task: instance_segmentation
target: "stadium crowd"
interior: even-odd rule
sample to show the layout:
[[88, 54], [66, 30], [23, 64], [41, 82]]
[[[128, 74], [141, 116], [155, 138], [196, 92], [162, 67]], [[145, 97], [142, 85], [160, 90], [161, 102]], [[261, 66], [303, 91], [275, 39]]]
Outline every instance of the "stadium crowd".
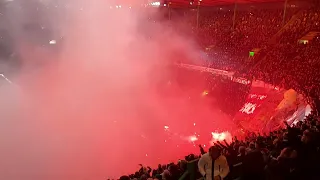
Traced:
[[[312, 97], [314, 101], [313, 105], [319, 107], [319, 102], [320, 88], [315, 86], [319, 83], [320, 74], [318, 70], [320, 53], [319, 49], [320, 33], [319, 10], [318, 6], [303, 6], [303, 8], [294, 6], [289, 6], [292, 8], [287, 8], [285, 17], [283, 20], [283, 11], [279, 8], [258, 8], [254, 9], [248, 8], [244, 8], [237, 12], [233, 30], [232, 23], [233, 12], [229, 9], [212, 12], [203, 12], [204, 16], [200, 21], [200, 27], [197, 33], [201, 45], [208, 48], [207, 54], [209, 58], [205, 59], [203, 65], [215, 68], [229, 70], [236, 72], [242, 77], [246, 77], [250, 79], [259, 79], [274, 85], [285, 88], [293, 88], [308, 97]], [[254, 52], [254, 56], [249, 56], [249, 52]]]
[[[220, 155], [226, 157], [230, 171], [226, 177], [217, 176], [212, 179], [232, 179], [257, 180], [261, 179], [272, 180], [307, 180], [320, 179], [320, 143], [320, 118], [318, 113], [320, 106], [320, 73], [319, 69], [320, 65], [320, 11], [319, 6], [298, 7], [290, 5], [284, 17], [284, 10], [279, 8], [255, 9], [245, 8], [234, 14], [232, 8], [220, 9], [215, 11], [205, 10], [201, 11], [198, 28], [192, 27], [197, 40], [201, 46], [208, 48], [207, 52], [208, 58], [205, 63], [206, 66], [231, 70], [235, 71], [239, 76], [261, 80], [286, 89], [293, 88], [306, 97], [313, 108], [313, 112], [302, 121], [289, 125], [284, 122], [284, 127], [268, 134], [249, 133], [241, 140], [235, 137], [231, 143], [219, 142], [209, 149], [209, 155], [218, 150]], [[199, 158], [207, 154], [200, 144], [200, 155], [191, 154], [178, 162], [165, 165], [159, 165], [157, 169], [141, 166], [141, 169], [134, 174], [127, 176], [122, 176], [120, 180], [138, 179], [145, 180], [149, 179], [170, 180], [189, 178], [190, 174], [187, 165], [191, 163], [197, 163]], [[252, 57], [248, 57], [248, 52], [256, 48], [260, 50]], [[203, 177], [198, 171], [197, 179]]]
[[319, 82], [319, 72], [317, 67], [319, 67], [319, 57], [320, 53], [319, 48], [320, 37], [319, 34], [314, 34], [311, 40], [304, 43], [299, 42], [299, 39], [304, 39], [303, 37], [313, 32], [319, 32], [320, 28], [319, 23], [319, 9], [312, 9], [312, 10], [300, 12], [293, 23], [284, 28], [284, 31], [279, 38], [280, 42], [272, 46], [264, 58], [254, 67], [250, 73], [256, 76], [256, 78], [260, 78], [267, 82], [274, 84], [280, 85], [283, 87], [291, 87], [299, 91], [307, 96], [310, 96], [314, 98], [319, 97], [319, 87], [316, 87]]
[[[221, 62], [210, 63], [209, 66], [220, 68], [227, 65], [232, 66], [228, 69], [234, 69], [244, 64], [248, 57], [248, 52], [256, 48], [265, 48], [269, 39], [281, 29], [283, 21], [283, 9], [271, 7], [257, 7], [253, 8], [243, 7], [234, 14], [231, 8], [222, 9], [214, 12], [206, 10], [200, 11], [203, 15], [199, 23], [200, 27], [196, 34], [200, 37], [200, 44], [205, 47], [213, 47], [211, 51], [207, 52], [213, 57], [210, 59], [219, 59], [223, 64], [221, 67], [216, 64]], [[297, 9], [287, 9], [285, 22], [287, 22]], [[234, 21], [234, 28], [233, 25], [233, 17]]]
[[[244, 139], [239, 140], [235, 136], [232, 143], [222, 142], [217, 142], [214, 147], [219, 150], [222, 157], [226, 157], [229, 166], [230, 172], [225, 179], [253, 179], [257, 180], [261, 179], [280, 180], [288, 179], [293, 180], [299, 180], [306, 179], [311, 180], [320, 178], [318, 171], [320, 167], [320, 154], [319, 150], [320, 124], [319, 117], [312, 113], [303, 121], [291, 126], [285, 123], [285, 127], [267, 135], [265, 134], [248, 133]], [[179, 160], [178, 163], [170, 163], [166, 165], [159, 165], [157, 169], [152, 169], [141, 165], [141, 169], [134, 174], [127, 176], [122, 176], [120, 180], [139, 179], [143, 180], [152, 179], [164, 179], [168, 180], [175, 179], [179, 179], [182, 175], [188, 176], [187, 172], [187, 163], [196, 163], [198, 158], [207, 153], [205, 151], [200, 144], [199, 155], [191, 154], [186, 156], [184, 160]], [[197, 179], [202, 177], [198, 171]]]
[[[212, 147], [206, 150], [199, 144], [199, 154], [191, 154], [175, 163], [160, 164], [155, 169], [142, 165], [135, 173], [122, 176], [119, 180], [146, 180], [151, 179], [164, 180], [191, 179], [191, 177], [210, 179], [206, 172], [213, 173], [211, 169], [203, 170], [201, 158], [205, 157], [226, 159], [228, 168], [223, 174], [214, 175], [211, 179], [236, 180], [234, 179], [249, 180], [314, 180], [320, 179], [320, 95], [320, 11], [319, 0], [313, 0], [314, 4], [300, 5], [288, 4], [284, 12], [283, 5], [263, 4], [215, 7], [202, 8], [183, 11], [183, 18], [197, 42], [204, 50], [206, 57], [202, 65], [219, 69], [234, 71], [238, 76], [250, 79], [257, 79], [285, 89], [293, 89], [304, 95], [314, 111], [302, 121], [290, 125], [284, 122], [282, 128], [267, 134], [258, 134], [254, 132], [248, 132], [242, 137], [234, 137], [232, 142], [218, 142]], [[0, 55], [4, 60], [13, 55], [10, 47], [3, 46], [10, 41], [5, 32], [0, 31]], [[182, 21], [181, 16], [174, 17], [175, 13], [173, 9], [170, 16], [173, 26], [176, 21]], [[231, 105], [235, 103], [230, 99], [230, 105], [225, 107], [231, 109]], [[194, 165], [194, 172], [190, 172], [192, 166], [190, 164]], [[231, 85], [228, 89], [238, 89]], [[249, 56], [249, 51], [255, 54]], [[27, 31], [31, 27], [25, 27]]]

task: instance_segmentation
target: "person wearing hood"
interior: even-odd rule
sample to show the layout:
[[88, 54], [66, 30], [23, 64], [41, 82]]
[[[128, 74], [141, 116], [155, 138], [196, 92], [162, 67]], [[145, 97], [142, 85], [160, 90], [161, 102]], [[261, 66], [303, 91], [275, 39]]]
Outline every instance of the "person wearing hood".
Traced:
[[214, 146], [212, 146], [209, 150], [209, 152], [204, 154], [199, 160], [198, 165], [199, 170], [202, 175], [204, 176], [205, 180], [222, 180], [227, 176], [229, 172], [229, 168], [226, 157], [221, 154], [220, 149]]

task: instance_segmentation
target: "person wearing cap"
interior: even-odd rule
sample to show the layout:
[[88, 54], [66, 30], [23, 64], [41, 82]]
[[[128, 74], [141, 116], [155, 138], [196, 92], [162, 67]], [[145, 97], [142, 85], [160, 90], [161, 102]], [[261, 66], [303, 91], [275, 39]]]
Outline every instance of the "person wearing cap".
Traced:
[[229, 168], [226, 157], [221, 154], [220, 149], [214, 146], [212, 146], [209, 150], [209, 152], [204, 154], [199, 160], [198, 165], [199, 170], [202, 175], [203, 175], [205, 180], [222, 180], [227, 176], [229, 172]]

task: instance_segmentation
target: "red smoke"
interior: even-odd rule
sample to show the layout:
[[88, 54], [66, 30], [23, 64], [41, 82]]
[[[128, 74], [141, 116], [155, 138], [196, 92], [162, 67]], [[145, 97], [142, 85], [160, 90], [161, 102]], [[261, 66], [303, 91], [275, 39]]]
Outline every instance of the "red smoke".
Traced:
[[[165, 96], [159, 92], [158, 83], [171, 77], [166, 68], [167, 64], [176, 60], [171, 53], [181, 49], [189, 59], [194, 59], [197, 52], [188, 38], [180, 36], [172, 30], [167, 29], [160, 24], [153, 24], [157, 27], [152, 29], [155, 35], [151, 38], [141, 35], [140, 29], [148, 30], [149, 26], [139, 22], [139, 17], [150, 15], [126, 10], [119, 11], [107, 10], [108, 4], [101, 1], [78, 1], [74, 4], [71, 0], [66, 14], [68, 21], [67, 25], [61, 30], [65, 35], [65, 44], [60, 55], [50, 55], [34, 53], [29, 51], [27, 57], [24, 53], [24, 69], [17, 78], [13, 80], [18, 86], [3, 86], [0, 93], [3, 97], [0, 106], [3, 119], [0, 125], [1, 160], [0, 167], [0, 179], [13, 180], [32, 180], [36, 179], [51, 180], [67, 180], [90, 179], [94, 180], [118, 177], [123, 174], [134, 173], [137, 169], [139, 164], [149, 165], [153, 167], [159, 163], [168, 163], [182, 158], [189, 153], [199, 153], [196, 143], [208, 144], [212, 137], [211, 132], [228, 130], [232, 124], [227, 116], [213, 107], [199, 95], [201, 100], [190, 101], [187, 95], [178, 86], [171, 89], [176, 96]], [[35, 69], [31, 59], [35, 62], [49, 61], [39, 69]], [[191, 141], [187, 138], [196, 136]]]

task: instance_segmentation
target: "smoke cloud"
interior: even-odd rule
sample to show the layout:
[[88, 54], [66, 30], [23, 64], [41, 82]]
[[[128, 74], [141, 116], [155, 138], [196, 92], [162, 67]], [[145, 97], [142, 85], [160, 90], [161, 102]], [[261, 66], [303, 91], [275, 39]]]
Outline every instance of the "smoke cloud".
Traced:
[[[58, 51], [47, 50], [30, 39], [30, 33], [23, 28], [23, 24], [29, 20], [35, 7], [23, 6], [23, 1], [16, 0], [9, 6], [16, 11], [11, 11], [13, 17], [17, 18], [10, 26], [15, 37], [16, 49], [22, 58], [22, 67], [13, 80], [14, 84], [7, 84], [0, 87], [0, 110], [2, 117], [0, 121], [0, 179], [13, 180], [77, 180], [81, 179], [94, 180], [119, 177], [123, 174], [133, 173], [139, 168], [138, 163], [155, 166], [159, 163], [166, 163], [182, 158], [185, 153], [198, 152], [198, 148], [178, 148], [178, 146], [193, 146], [183, 138], [191, 135], [202, 126], [207, 132], [215, 130], [214, 126], [227, 127], [228, 118], [220, 112], [209, 107], [207, 103], [189, 102], [179, 87], [173, 88], [178, 96], [165, 98], [159, 92], [159, 83], [171, 78], [166, 66], [182, 57], [174, 55], [182, 53], [184, 58], [195, 59], [198, 53], [191, 39], [180, 35], [164, 23], [147, 23], [142, 20], [159, 12], [155, 9], [149, 12], [145, 9], [110, 9], [116, 2], [96, 0], [66, 0], [54, 9], [55, 0], [36, 1], [44, 6], [51, 6], [47, 11], [39, 12], [33, 19], [35, 23], [44, 24], [52, 31], [53, 37], [57, 39], [57, 45], [62, 44]], [[206, 142], [212, 138], [209, 132]], [[164, 132], [164, 126], [170, 127]], [[208, 122], [213, 123], [211, 128]]]

